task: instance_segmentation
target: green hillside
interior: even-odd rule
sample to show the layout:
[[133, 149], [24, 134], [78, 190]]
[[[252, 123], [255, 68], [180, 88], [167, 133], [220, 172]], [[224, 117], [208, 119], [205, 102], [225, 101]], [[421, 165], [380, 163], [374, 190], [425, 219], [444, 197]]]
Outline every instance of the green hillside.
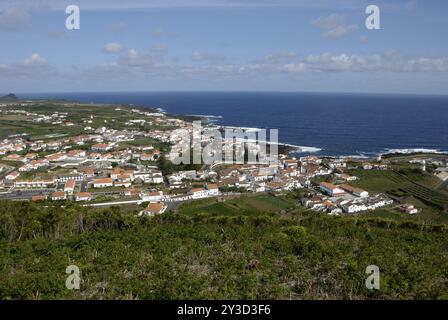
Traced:
[[[118, 208], [96, 210], [82, 208], [72, 205], [64, 209], [55, 206], [45, 207], [29, 202], [0, 203], [0, 299], [99, 299], [267, 299], [389, 299], [406, 298], [435, 299], [448, 298], [448, 230], [446, 225], [433, 225], [416, 222], [363, 217], [337, 218], [308, 212], [293, 206], [289, 200], [264, 196], [260, 198], [235, 200], [228, 203], [214, 203], [198, 202], [179, 208], [178, 213], [168, 213], [152, 218], [139, 218], [130, 209]], [[373, 264], [379, 266], [381, 273], [381, 286], [379, 291], [365, 289], [366, 267]], [[81, 269], [81, 289], [72, 291], [65, 288], [66, 267], [73, 264]], [[279, 200], [283, 205], [283, 213], [275, 212], [267, 204]]]

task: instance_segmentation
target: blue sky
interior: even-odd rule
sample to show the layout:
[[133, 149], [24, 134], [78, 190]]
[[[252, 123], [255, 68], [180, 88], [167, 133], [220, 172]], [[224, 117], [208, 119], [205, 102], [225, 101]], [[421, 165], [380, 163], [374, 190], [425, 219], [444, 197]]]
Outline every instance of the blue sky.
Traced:
[[[107, 0], [42, 0], [38, 1], [4, 0], [0, 2], [0, 92], [129, 91], [160, 91], [203, 90], [360, 92], [438, 94], [448, 94], [448, 45], [446, 39], [448, 2], [441, 0], [372, 0], [313, 0], [209, 0], [131, 0], [125, 1]], [[65, 27], [65, 6], [74, 3], [81, 8], [81, 29], [69, 31]], [[376, 4], [381, 10], [381, 30], [366, 30], [364, 23], [367, 16], [364, 11], [368, 4]]]

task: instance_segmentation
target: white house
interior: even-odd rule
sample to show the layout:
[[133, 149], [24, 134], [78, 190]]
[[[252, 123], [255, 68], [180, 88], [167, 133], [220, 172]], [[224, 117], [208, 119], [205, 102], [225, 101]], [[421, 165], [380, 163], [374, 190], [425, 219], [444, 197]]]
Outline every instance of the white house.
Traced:
[[54, 183], [54, 181], [52, 180], [16, 180], [14, 185], [18, 188], [24, 187], [27, 188], [44, 188], [52, 186]]
[[161, 214], [166, 211], [167, 207], [168, 206], [163, 203], [157, 202], [159, 203], [149, 203], [147, 207], [139, 213], [142, 215], [153, 216], [157, 214]]
[[85, 180], [84, 179], [84, 174], [80, 173], [72, 173], [74, 174], [59, 175], [57, 178], [57, 182], [66, 182], [70, 180], [79, 181], [77, 182]]
[[163, 176], [161, 172], [154, 172], [152, 177], [154, 185], [155, 184], [159, 184], [163, 183]]
[[418, 213], [418, 209], [413, 205], [408, 204], [404, 204], [400, 206], [399, 205], [399, 210], [403, 212], [405, 212], [409, 214], [414, 214]]
[[111, 144], [99, 143], [94, 145], [90, 148], [94, 151], [103, 152], [105, 152], [113, 149], [113, 145]]
[[93, 198], [92, 197], [91, 193], [87, 192], [80, 192], [75, 194], [75, 201], [89, 201]]
[[369, 208], [366, 204], [362, 202], [358, 202], [353, 200], [348, 200], [350, 201], [345, 201], [340, 204], [341, 207], [345, 212], [350, 213], [354, 213], [368, 210]]
[[219, 194], [219, 189], [217, 185], [218, 184], [207, 184], [206, 188], [208, 191], [208, 195], [211, 196], [218, 196]]
[[321, 182], [323, 183], [320, 183], [320, 187], [321, 191], [331, 196], [340, 196], [346, 193], [345, 192], [345, 191], [337, 186], [334, 185], [330, 183], [325, 182]]
[[252, 189], [255, 192], [265, 192], [266, 188], [265, 189], [265, 184], [263, 183], [259, 184], [253, 184]]
[[113, 180], [110, 178], [101, 178], [99, 179], [94, 179], [93, 183], [93, 187], [96, 188], [112, 187], [113, 185]]
[[161, 191], [154, 191], [156, 192], [151, 192], [147, 193], [143, 192], [140, 194], [140, 198], [144, 201], [153, 202], [157, 202], [161, 200], [163, 196], [163, 192]]
[[18, 178], [20, 174], [16, 171], [9, 173], [5, 178], [10, 181], [14, 180]]
[[152, 182], [152, 176], [151, 172], [138, 172], [134, 173], [134, 179], [139, 179], [145, 182], [146, 183], [148, 183]]
[[339, 180], [348, 181], [354, 181], [358, 179], [358, 177], [349, 175], [347, 174], [336, 174], [336, 176]]
[[315, 171], [315, 175], [318, 176], [325, 175], [329, 175], [333, 173], [333, 169], [330, 168], [320, 167]]
[[76, 180], [70, 179], [66, 181], [64, 188], [64, 192], [68, 193], [69, 194], [73, 194], [76, 182], [74, 181]]
[[268, 178], [269, 178], [267, 174], [259, 173], [260, 172], [256, 172], [251, 174], [247, 177], [249, 181], [260, 182], [268, 180]]
[[66, 193], [62, 191], [57, 191], [53, 192], [51, 196], [51, 200], [56, 201], [61, 200], [65, 200], [66, 198]]
[[209, 191], [204, 188], [195, 188], [191, 190], [193, 200], [194, 199], [199, 199], [208, 197], [209, 193], [207, 192]]
[[345, 191], [350, 193], [356, 196], [360, 197], [365, 198], [369, 196], [369, 193], [366, 191], [362, 189], [358, 188], [345, 184], [342, 184], [338, 186]]

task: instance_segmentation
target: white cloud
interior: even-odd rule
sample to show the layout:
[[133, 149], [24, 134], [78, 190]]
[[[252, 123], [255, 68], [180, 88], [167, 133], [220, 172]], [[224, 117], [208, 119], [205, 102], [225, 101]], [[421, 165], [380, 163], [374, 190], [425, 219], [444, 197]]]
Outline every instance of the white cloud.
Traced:
[[191, 60], [196, 61], [201, 61], [202, 59], [202, 54], [197, 51], [195, 51], [192, 53]]
[[298, 55], [294, 52], [289, 51], [287, 52], [279, 52], [270, 54], [266, 56], [265, 57], [264, 61], [271, 63], [275, 63], [279, 62], [290, 61], [294, 60], [298, 58]]
[[104, 45], [102, 51], [105, 53], [120, 53], [123, 49], [123, 45], [119, 43], [115, 43], [111, 42]]
[[27, 25], [29, 17], [28, 13], [24, 10], [14, 7], [9, 7], [0, 12], [0, 31], [11, 32], [16, 32], [20, 31]]
[[[273, 76], [277, 77], [281, 76], [302, 77], [306, 75], [342, 74], [347, 73], [363, 74], [367, 77], [374, 75], [407, 73], [439, 75], [443, 77], [448, 76], [448, 57], [407, 57], [395, 52], [389, 52], [378, 54], [364, 55], [341, 53], [323, 53], [300, 56], [293, 52], [285, 53], [273, 53], [256, 61], [237, 63], [224, 63], [218, 60], [206, 63], [183, 63], [183, 59], [178, 60], [168, 56], [168, 52], [154, 47], [143, 50], [139, 50], [132, 48], [121, 52], [114, 61], [93, 68], [81, 70], [65, 70], [75, 78], [82, 73], [88, 78], [106, 80], [112, 78], [119, 80], [136, 79], [203, 79], [221, 81], [233, 79], [255, 79]], [[49, 65], [46, 59], [38, 53], [34, 54], [18, 63], [9, 66], [0, 64], [0, 72], [12, 79], [19, 77], [30, 79], [37, 79], [47, 76], [55, 76], [59, 71]], [[198, 52], [197, 58], [203, 58], [202, 53]]]
[[[239, 63], [224, 63], [218, 60], [207, 64], [199, 63], [182, 63], [178, 59], [168, 58], [167, 53], [151, 49], [140, 51], [130, 49], [120, 55], [115, 62], [104, 65], [94, 70], [90, 73], [92, 77], [99, 77], [108, 75], [125, 79], [128, 74], [135, 78], [147, 79], [156, 76], [161, 78], [176, 79], [188, 78], [218, 80], [243, 78], [252, 79], [288, 74], [292, 76], [346, 73], [365, 74], [367, 77], [374, 74], [397, 73], [430, 73], [444, 75], [448, 74], [448, 57], [406, 57], [394, 52], [388, 52], [380, 54], [364, 55], [358, 55], [343, 53], [335, 54], [331, 53], [311, 54], [301, 57], [294, 53], [274, 53], [256, 61]], [[191, 60], [203, 61], [203, 54], [195, 51]]]
[[299, 55], [293, 52], [287, 53], [272, 53], [254, 61], [240, 62], [225, 62], [219, 61], [207, 63], [184, 62], [186, 59], [170, 57], [166, 50], [158, 50], [154, 48], [146, 49], [131, 49], [123, 50], [113, 61], [91, 68], [54, 68], [40, 54], [36, 53], [18, 63], [12, 64], [0, 64], [0, 79], [7, 79], [7, 84], [15, 83], [19, 84], [26, 83], [41, 86], [43, 79], [47, 85], [64, 83], [68, 85], [88, 83], [92, 84], [101, 83], [106, 86], [121, 85], [125, 83], [165, 85], [169, 87], [171, 83], [204, 83], [208, 84], [217, 82], [226, 83], [252, 83], [263, 79], [273, 79], [289, 83], [296, 81], [327, 81], [336, 87], [346, 79], [359, 79], [367, 81], [380, 81], [384, 79], [386, 83], [390, 83], [390, 79], [408, 79], [417, 83], [428, 83], [423, 81], [437, 81], [437, 90], [441, 91], [445, 90], [441, 83], [446, 83], [448, 76], [448, 57], [404, 56], [396, 52], [389, 52], [374, 54], [322, 53]]
[[139, 56], [139, 55], [136, 49], [129, 49], [126, 57], [129, 60], [137, 60]]
[[306, 71], [307, 69], [307, 67], [305, 63], [291, 63], [283, 65], [281, 69], [287, 72], [292, 73], [302, 73]]
[[448, 58], [425, 58], [424, 57], [420, 58], [412, 59], [408, 60], [404, 71], [423, 72], [448, 72]]
[[116, 61], [116, 65], [112, 65], [114, 69], [121, 68], [125, 71], [129, 71], [138, 73], [143, 72], [147, 72], [154, 69], [160, 69], [161, 67], [166, 65], [166, 57], [167, 53], [165, 49], [156, 46], [142, 51], [139, 51], [133, 48], [129, 49], [121, 54]]
[[310, 70], [321, 72], [443, 72], [448, 72], [448, 57], [436, 58], [428, 58], [424, 57], [414, 58], [407, 58], [395, 52], [390, 53], [367, 55], [350, 55], [345, 53], [336, 55], [327, 53], [316, 55], [308, 55], [304, 60], [304, 62]]
[[327, 31], [323, 33], [323, 35], [325, 38], [329, 38], [334, 39], [340, 38], [354, 31], [358, 28], [358, 26], [354, 24], [349, 24], [351, 25], [342, 25], [338, 26], [335, 28]]
[[347, 19], [346, 15], [334, 13], [327, 16], [322, 16], [314, 20], [312, 23], [314, 26], [327, 30], [335, 28], [340, 25], [344, 23], [345, 23], [346, 19]]
[[47, 61], [45, 58], [41, 57], [39, 53], [34, 53], [30, 56], [32, 57], [27, 58], [18, 64], [20, 65], [20, 66], [33, 68], [36, 67], [40, 67], [45, 66], [47, 65]]
[[213, 53], [205, 53], [197, 51], [194, 51], [191, 56], [191, 60], [195, 62], [200, 62], [205, 61], [212, 62], [216, 62], [225, 60], [225, 56], [221, 54]]
[[354, 31], [359, 27], [355, 24], [348, 23], [348, 19], [347, 15], [334, 13], [327, 16], [322, 16], [313, 21], [312, 24], [316, 27], [322, 30], [322, 36], [326, 38], [333, 39], [337, 39], [349, 34]]
[[53, 67], [48, 63], [46, 59], [42, 57], [39, 53], [32, 53], [31, 56], [15, 63], [7, 64], [0, 64], [0, 73], [5, 74], [8, 81], [12, 81], [16, 79], [24, 80], [30, 80], [34, 79], [39, 80], [46, 79], [56, 74], [57, 73], [57, 69]]

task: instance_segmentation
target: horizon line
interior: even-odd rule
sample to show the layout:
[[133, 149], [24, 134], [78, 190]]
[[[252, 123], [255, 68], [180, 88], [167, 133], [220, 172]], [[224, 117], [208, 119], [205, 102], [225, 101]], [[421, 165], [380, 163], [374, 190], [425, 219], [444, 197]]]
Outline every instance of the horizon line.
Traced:
[[281, 90], [141, 90], [119, 91], [113, 90], [109, 91], [105, 90], [95, 91], [84, 91], [51, 91], [29, 92], [24, 91], [14, 92], [9, 92], [1, 93], [1, 95], [15, 94], [16, 95], [32, 94], [33, 95], [37, 94], [41, 95], [50, 94], [89, 94], [102, 93], [113, 94], [136, 93], [267, 93], [300, 94], [320, 94], [329, 95], [333, 94], [354, 95], [385, 95], [418, 96], [433, 96], [448, 97], [448, 93], [420, 93], [398, 92], [358, 92], [336, 91], [303, 91]]

